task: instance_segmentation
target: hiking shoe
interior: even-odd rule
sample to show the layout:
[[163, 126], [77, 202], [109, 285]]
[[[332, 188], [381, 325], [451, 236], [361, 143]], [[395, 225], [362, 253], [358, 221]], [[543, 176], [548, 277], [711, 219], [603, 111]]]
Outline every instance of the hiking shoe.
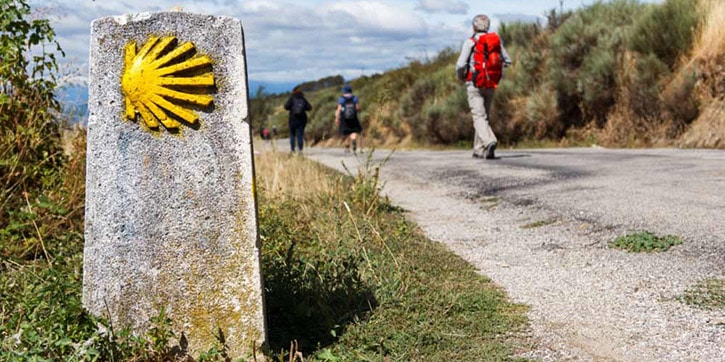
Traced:
[[485, 159], [495, 159], [495, 151], [497, 144], [494, 142], [493, 142], [486, 147], [485, 152]]
[[484, 159], [484, 157], [485, 156], [481, 155], [475, 153], [471, 156], [475, 159]]

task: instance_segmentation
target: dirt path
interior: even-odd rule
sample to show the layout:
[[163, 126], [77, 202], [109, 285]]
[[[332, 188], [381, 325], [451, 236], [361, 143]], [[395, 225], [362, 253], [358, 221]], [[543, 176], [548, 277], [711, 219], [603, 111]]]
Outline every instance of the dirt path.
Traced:
[[[432, 239], [443, 243], [506, 289], [512, 300], [530, 305], [531, 332], [537, 348], [524, 356], [547, 361], [576, 360], [595, 361], [725, 361], [725, 311], [702, 311], [677, 300], [686, 289], [705, 278], [725, 278], [725, 152], [700, 150], [635, 150], [568, 149], [499, 151], [500, 160], [488, 161], [473, 160], [466, 151], [415, 151], [394, 153], [381, 169], [384, 191], [394, 203], [409, 211], [409, 215]], [[661, 235], [670, 234], [682, 236], [685, 242], [665, 253], [634, 254], [608, 248], [608, 242], [630, 230], [647, 230]], [[343, 172], [343, 161], [352, 171], [365, 161], [364, 157], [356, 158], [337, 149], [310, 148], [305, 151], [307, 156]], [[372, 163], [379, 163], [389, 151], [374, 151]]]

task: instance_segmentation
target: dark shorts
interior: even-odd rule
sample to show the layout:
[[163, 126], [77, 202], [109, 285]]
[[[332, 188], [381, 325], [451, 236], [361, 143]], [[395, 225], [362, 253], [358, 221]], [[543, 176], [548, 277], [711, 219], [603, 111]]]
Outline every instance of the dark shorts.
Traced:
[[361, 125], [358, 119], [352, 120], [341, 120], [340, 125], [339, 133], [343, 136], [347, 136], [353, 133], [361, 133], [362, 129]]

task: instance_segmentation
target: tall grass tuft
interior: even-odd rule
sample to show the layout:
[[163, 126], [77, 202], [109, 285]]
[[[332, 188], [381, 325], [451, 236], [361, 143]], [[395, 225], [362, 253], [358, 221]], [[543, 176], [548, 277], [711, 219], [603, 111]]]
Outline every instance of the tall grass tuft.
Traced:
[[703, 84], [703, 92], [702, 96], [716, 98], [722, 95], [723, 89], [725, 89], [725, 55], [725, 31], [722, 26], [725, 21], [725, 3], [717, 0], [700, 0], [698, 3], [698, 13], [703, 17], [698, 31], [691, 58], [684, 67], [690, 69], [695, 68], [698, 72]]
[[725, 54], [725, 30], [721, 24], [725, 24], [725, 3], [719, 0], [699, 0], [697, 10], [704, 18], [692, 52], [692, 56], [697, 59], [714, 59]]

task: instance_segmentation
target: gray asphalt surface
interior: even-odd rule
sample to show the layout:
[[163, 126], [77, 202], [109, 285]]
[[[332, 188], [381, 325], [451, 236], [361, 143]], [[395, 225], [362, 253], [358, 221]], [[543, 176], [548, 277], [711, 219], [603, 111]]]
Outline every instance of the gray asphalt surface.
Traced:
[[[686, 289], [707, 278], [725, 278], [725, 152], [714, 150], [616, 150], [592, 149], [498, 150], [496, 160], [475, 160], [468, 151], [374, 151], [370, 159], [371, 165], [380, 165], [387, 156], [379, 174], [384, 182], [383, 192], [396, 204], [404, 208], [432, 240], [443, 243], [505, 289], [512, 300], [530, 305], [531, 339], [535, 348], [522, 356], [547, 361], [573, 360], [596, 361], [725, 361], [725, 315], [723, 311], [702, 310], [683, 303], [680, 299]], [[685, 242], [663, 253], [630, 253], [609, 248], [607, 243], [631, 231], [648, 231], [661, 235], [679, 235]], [[353, 171], [366, 164], [367, 154], [355, 156], [334, 148], [307, 148], [304, 155], [345, 173], [343, 164]]]

